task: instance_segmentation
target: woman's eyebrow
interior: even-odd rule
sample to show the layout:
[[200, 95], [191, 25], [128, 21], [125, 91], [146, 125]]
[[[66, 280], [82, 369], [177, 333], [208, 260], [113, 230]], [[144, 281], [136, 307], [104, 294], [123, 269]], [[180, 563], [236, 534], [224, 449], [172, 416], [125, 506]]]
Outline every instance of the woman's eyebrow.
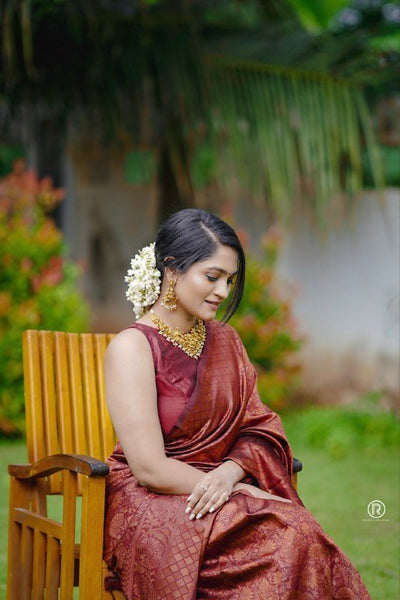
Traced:
[[213, 266], [209, 267], [208, 266], [207, 270], [214, 270], [219, 272], [223, 274], [228, 274], [226, 275], [232, 276], [237, 275], [238, 271], [236, 271], [232, 273], [230, 273], [223, 269], [219, 267]]

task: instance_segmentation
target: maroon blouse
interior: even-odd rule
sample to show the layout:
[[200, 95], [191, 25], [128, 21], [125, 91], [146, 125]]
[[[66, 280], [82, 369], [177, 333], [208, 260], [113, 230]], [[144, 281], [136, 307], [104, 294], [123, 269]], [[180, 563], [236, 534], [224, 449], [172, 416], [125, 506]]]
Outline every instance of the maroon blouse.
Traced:
[[[191, 357], [160, 335], [157, 329], [146, 324], [136, 323], [128, 327], [139, 329], [146, 336], [151, 348], [155, 368], [159, 418], [164, 437], [168, 434], [177, 421], [193, 392], [196, 383], [199, 360]], [[205, 345], [207, 345], [207, 335]]]

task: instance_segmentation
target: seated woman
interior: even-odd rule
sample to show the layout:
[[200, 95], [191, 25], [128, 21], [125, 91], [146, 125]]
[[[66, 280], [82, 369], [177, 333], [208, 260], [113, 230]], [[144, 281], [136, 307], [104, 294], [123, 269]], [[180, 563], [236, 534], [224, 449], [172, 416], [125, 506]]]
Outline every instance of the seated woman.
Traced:
[[[245, 275], [245, 259], [241, 245], [231, 226], [204, 210], [186, 209], [173, 214], [160, 228], [155, 243], [142, 250], [131, 263], [128, 294], [139, 318], [136, 323], [116, 336], [107, 348], [105, 369], [108, 408], [119, 440], [109, 460], [104, 556], [112, 573], [106, 581], [109, 589], [122, 589], [127, 600], [295, 600], [365, 600], [370, 597], [356, 569], [303, 505], [291, 482], [292, 454], [278, 415], [261, 403], [258, 395], [255, 371], [235, 330], [226, 323], [241, 301]], [[232, 293], [222, 322], [214, 320], [217, 308]]]

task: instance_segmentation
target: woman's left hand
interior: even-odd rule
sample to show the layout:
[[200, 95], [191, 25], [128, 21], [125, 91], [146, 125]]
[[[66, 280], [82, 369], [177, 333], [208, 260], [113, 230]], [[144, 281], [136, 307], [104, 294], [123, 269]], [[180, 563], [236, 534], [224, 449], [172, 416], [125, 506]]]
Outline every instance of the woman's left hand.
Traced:
[[190, 519], [200, 518], [207, 514], [215, 511], [227, 501], [228, 501], [234, 485], [244, 477], [245, 473], [239, 465], [230, 460], [225, 462], [214, 470], [207, 473], [204, 476], [196, 485], [192, 491], [187, 501], [188, 503], [186, 510]]

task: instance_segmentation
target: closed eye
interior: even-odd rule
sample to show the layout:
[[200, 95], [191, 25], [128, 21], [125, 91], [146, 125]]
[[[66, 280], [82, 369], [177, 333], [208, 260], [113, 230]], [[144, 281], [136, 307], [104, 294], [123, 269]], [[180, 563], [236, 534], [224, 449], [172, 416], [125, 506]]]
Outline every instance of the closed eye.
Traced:
[[[218, 280], [218, 277], [214, 277], [209, 275], [206, 275], [209, 281], [214, 282]], [[231, 278], [227, 280], [227, 284], [230, 285], [232, 285], [234, 283], [234, 279], [232, 278]]]

